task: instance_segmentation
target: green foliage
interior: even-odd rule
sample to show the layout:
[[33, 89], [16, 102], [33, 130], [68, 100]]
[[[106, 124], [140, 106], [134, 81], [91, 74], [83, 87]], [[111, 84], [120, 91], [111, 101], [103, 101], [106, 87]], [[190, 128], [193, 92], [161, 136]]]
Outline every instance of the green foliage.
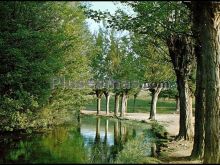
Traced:
[[156, 158], [150, 157], [149, 153], [150, 151], [150, 147], [149, 142], [147, 143], [144, 142], [144, 136], [142, 135], [138, 137], [138, 138], [130, 140], [126, 143], [122, 151], [120, 152], [119, 153], [115, 162], [116, 163], [136, 164], [156, 163], [161, 163], [161, 161]]
[[[62, 57], [62, 62], [64, 67], [62, 67], [56, 75], [59, 78], [65, 77], [66, 81], [69, 81], [73, 83], [78, 83], [86, 81], [91, 78], [89, 70], [90, 60], [89, 62], [90, 57], [94, 50], [93, 39], [86, 26], [84, 22], [85, 18], [82, 12], [79, 8], [71, 6], [64, 6], [61, 8], [65, 11], [65, 15], [68, 19], [64, 25], [63, 31], [64, 31], [66, 36], [71, 39], [70, 46], [65, 52]], [[78, 110], [83, 104], [86, 100], [84, 96], [91, 90], [85, 88], [81, 89], [70, 86], [65, 87], [61, 85], [61, 86], [55, 88], [52, 92], [49, 102], [49, 108], [53, 110]], [[74, 23], [71, 21], [74, 20]], [[68, 41], [65, 42], [68, 43]]]
[[[95, 52], [91, 58], [91, 65], [93, 76], [94, 79], [99, 80], [105, 80], [128, 81], [137, 81], [140, 79], [141, 75], [141, 71], [138, 58], [135, 55], [131, 48], [131, 41], [129, 38], [123, 37], [120, 38], [116, 37], [116, 33], [117, 34], [115, 30], [109, 30], [104, 27], [103, 29], [100, 28], [96, 38], [96, 42], [95, 43], [96, 47]], [[130, 92], [128, 93], [138, 93], [136, 92], [140, 89], [133, 89], [128, 91]], [[118, 89], [116, 89], [113, 91], [119, 93], [124, 90], [122, 88]]]
[[151, 42], [155, 42], [154, 39], [159, 38], [164, 39], [171, 34], [177, 34], [190, 33], [191, 23], [190, 25], [189, 15], [190, 13], [188, 8], [181, 2], [174, 2], [168, 1], [170, 2], [156, 1], [147, 2], [135, 1], [126, 1], [124, 2], [120, 2], [124, 5], [129, 7], [133, 9], [134, 14], [126, 13], [126, 11], [120, 9], [116, 11], [116, 12], [113, 16], [108, 12], [104, 12], [96, 11], [89, 9], [85, 10], [86, 14], [90, 17], [97, 21], [103, 19], [104, 19], [108, 22], [109, 26], [113, 27], [119, 30], [128, 30], [131, 32], [142, 34], [142, 36], [146, 36], [146, 40]]
[[[95, 20], [105, 19], [108, 23], [110, 27], [114, 27], [118, 30], [127, 30], [139, 40], [139, 46], [135, 46], [135, 50], [136, 54], [145, 54], [143, 60], [147, 65], [142, 69], [146, 69], [148, 73], [145, 75], [145, 79], [156, 81], [161, 78], [162, 81], [166, 76], [169, 77], [171, 72], [164, 72], [167, 68], [171, 68], [170, 64], [171, 60], [168, 56], [167, 44], [167, 40], [172, 36], [191, 36], [191, 31], [190, 12], [188, 8], [181, 2], [144, 2], [134, 1], [135, 2], [126, 1], [124, 2], [120, 2], [124, 5], [131, 7], [134, 13], [132, 14], [120, 9], [113, 15], [108, 12], [104, 12], [89, 10], [91, 9], [86, 10], [87, 15]], [[149, 75], [149, 72], [154, 73]], [[172, 79], [174, 79], [171, 75]], [[145, 50], [148, 49], [148, 51]]]
[[163, 138], [167, 139], [168, 132], [166, 131], [165, 127], [161, 125], [157, 122], [154, 122], [152, 125], [152, 132], [159, 138]]
[[[41, 117], [36, 114], [29, 116], [29, 111], [38, 113], [44, 108], [48, 108], [57, 111], [57, 109], [77, 109], [82, 105], [85, 100], [84, 96], [87, 90], [80, 91], [75, 89], [71, 90], [63, 90], [59, 88], [54, 90], [51, 89], [51, 79], [55, 76], [67, 76], [71, 81], [87, 80], [89, 77], [89, 57], [93, 47], [92, 38], [85, 24], [85, 17], [82, 11], [78, 6], [78, 3], [60, 2], [22, 2], [14, 1], [12, 2], [4, 2], [0, 4], [0, 18], [1, 22], [0, 33], [0, 82], [0, 102], [1, 118], [7, 117], [8, 127], [16, 127], [20, 124], [21, 128], [26, 128], [25, 124], [31, 122], [27, 119], [35, 120], [36, 116]], [[44, 118], [45, 120], [49, 120], [41, 123], [52, 121], [48, 115], [48, 119]]]
[[1, 17], [0, 19], [2, 23], [0, 31], [1, 41], [1, 77], [0, 94], [1, 103], [6, 103], [9, 97], [13, 106], [1, 104], [1, 109], [10, 108], [8, 109], [20, 110], [35, 109], [43, 105], [49, 96], [50, 85], [48, 81], [51, 75], [52, 75], [59, 69], [60, 65], [57, 60], [60, 56], [61, 51], [65, 50], [65, 46], [61, 46], [61, 44], [64, 40], [65, 37], [63, 33], [59, 32], [62, 28], [57, 20], [55, 16], [60, 12], [54, 9], [58, 7], [58, 5], [47, 3], [25, 2], [27, 3], [15, 2], [3, 2], [0, 7], [1, 9]]
[[175, 99], [178, 94], [178, 93], [177, 89], [169, 89], [165, 90], [162, 90], [159, 95], [159, 97], [164, 98], [171, 98]]
[[[163, 42], [160, 43], [160, 48], [155, 46], [154, 44], [146, 42], [140, 35], [135, 34], [132, 38], [133, 44], [132, 49], [133, 47], [134, 52], [139, 56], [139, 64], [141, 67], [143, 75], [142, 77], [142, 81], [147, 82], [155, 83], [166, 82], [170, 82], [175, 81], [175, 75], [170, 62], [169, 59], [168, 51], [165, 46]], [[160, 49], [163, 48], [162, 50]]]

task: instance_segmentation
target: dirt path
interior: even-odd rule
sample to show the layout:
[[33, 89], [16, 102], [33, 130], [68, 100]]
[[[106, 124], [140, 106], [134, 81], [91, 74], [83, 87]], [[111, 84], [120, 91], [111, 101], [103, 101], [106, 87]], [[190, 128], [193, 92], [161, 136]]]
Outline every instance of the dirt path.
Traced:
[[[163, 160], [167, 163], [178, 164], [184, 164], [182, 163], [190, 164], [194, 163], [199, 164], [202, 162], [198, 160], [193, 161], [189, 159], [193, 146], [193, 142], [191, 141], [177, 141], [171, 140], [173, 141], [168, 142], [166, 147], [162, 148], [161, 151], [163, 155], [169, 155], [169, 157], [165, 157]], [[174, 136], [178, 134], [179, 128], [179, 114], [157, 114], [156, 118], [158, 122], [166, 128], [168, 133], [170, 136]], [[149, 113], [126, 113], [125, 117], [123, 117], [123, 119], [134, 120], [139, 121], [150, 122], [149, 117]], [[94, 115], [96, 115], [96, 111], [81, 110], [81, 114]], [[99, 116], [106, 116], [105, 112], [103, 111], [102, 110]], [[111, 113], [107, 116], [109, 116], [113, 117], [114, 113]]]

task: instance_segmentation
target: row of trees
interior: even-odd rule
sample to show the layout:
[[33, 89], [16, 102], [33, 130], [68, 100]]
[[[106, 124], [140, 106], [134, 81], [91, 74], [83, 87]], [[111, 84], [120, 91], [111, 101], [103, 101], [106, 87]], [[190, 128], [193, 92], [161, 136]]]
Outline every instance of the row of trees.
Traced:
[[142, 36], [146, 42], [152, 44], [157, 48], [164, 44], [168, 50], [171, 64], [175, 73], [178, 91], [180, 99], [180, 127], [177, 139], [191, 140], [193, 137], [192, 112], [192, 98], [194, 93], [195, 87], [193, 84], [196, 78], [196, 90], [195, 94], [196, 102], [194, 146], [192, 156], [198, 158], [203, 158], [203, 152], [204, 154], [204, 163], [220, 163], [219, 120], [219, 96], [220, 94], [218, 89], [219, 83], [219, 29], [219, 8], [220, 4], [216, 2], [142, 2], [134, 1], [136, 2], [121, 2], [132, 8], [135, 13], [134, 15], [128, 15], [125, 11], [119, 10], [113, 15], [107, 12], [87, 11], [92, 18], [104, 18], [111, 26], [120, 30], [128, 30], [133, 33]]
[[104, 94], [106, 98], [106, 113], [109, 114], [109, 105], [110, 93], [115, 93], [115, 104], [114, 111], [115, 115], [118, 115], [119, 109], [119, 96], [121, 96], [121, 116], [125, 116], [124, 115], [127, 109], [127, 100], [129, 95], [133, 95], [135, 100], [142, 87], [131, 83], [133, 83], [153, 82], [158, 85], [156, 85], [150, 89], [152, 96], [152, 105], [150, 113], [150, 119], [155, 119], [156, 113], [156, 105], [159, 93], [163, 87], [160, 82], [167, 82], [174, 81], [174, 75], [171, 67], [167, 61], [167, 54], [162, 52], [164, 56], [159, 55], [160, 51], [156, 48], [144, 42], [142, 36], [135, 35], [128, 37], [116, 38], [117, 33], [113, 30], [109, 30], [105, 28], [100, 28], [96, 38], [96, 45], [97, 51], [92, 59], [91, 67], [94, 74], [94, 79], [106, 81], [111, 80], [115, 80], [126, 83], [130, 83], [130, 87], [126, 88], [125, 86], [117, 87], [118, 83], [116, 81], [114, 85], [116, 87], [113, 89], [109, 89], [108, 87], [96, 88], [94, 91], [97, 97], [97, 114], [99, 114], [101, 109], [100, 103], [102, 95]]

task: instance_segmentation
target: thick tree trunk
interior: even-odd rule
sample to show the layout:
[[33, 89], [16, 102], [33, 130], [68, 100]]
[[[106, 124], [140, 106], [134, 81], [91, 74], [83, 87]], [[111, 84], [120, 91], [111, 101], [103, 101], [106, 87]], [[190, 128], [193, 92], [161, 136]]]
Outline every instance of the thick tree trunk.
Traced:
[[202, 51], [202, 55], [204, 58], [205, 63], [204, 64], [205, 68], [204, 69], [204, 75], [206, 80], [205, 85], [205, 140], [204, 159], [204, 163], [220, 163], [220, 130], [219, 132], [220, 126], [220, 89], [219, 91], [220, 83], [220, 25], [220, 3], [211, 1], [212, 2], [204, 2], [194, 3], [200, 8], [196, 12], [200, 12], [201, 22], [202, 27], [200, 33], [201, 37]]
[[192, 154], [191, 152], [191, 157], [197, 159], [201, 159], [203, 158], [204, 150], [204, 140], [205, 132], [204, 128], [205, 116], [205, 92], [204, 65], [204, 59], [201, 53], [201, 39], [199, 33], [201, 26], [202, 28], [200, 17], [200, 9], [193, 3], [192, 2], [193, 18], [193, 33], [195, 37], [195, 52], [197, 64], [196, 83], [195, 102], [195, 115], [194, 140]]
[[178, 133], [177, 139], [182, 139], [182, 138], [186, 140], [192, 140], [193, 136], [193, 132], [192, 117], [192, 94], [189, 88], [188, 82], [186, 79], [185, 81], [183, 77], [177, 77], [178, 84], [177, 84], [180, 94], [180, 124], [179, 135]]
[[204, 90], [205, 86], [204, 87], [203, 72], [203, 66], [204, 66], [201, 60], [202, 60], [201, 57], [197, 57], [197, 67], [196, 84], [196, 88], [195, 107], [195, 117], [194, 138], [194, 142], [193, 149], [191, 155], [192, 158], [201, 158], [203, 157], [204, 149], [204, 139], [205, 133], [204, 129], [205, 111], [205, 98], [204, 94], [205, 94]]
[[117, 116], [119, 111], [119, 96], [120, 96], [117, 92], [115, 95], [115, 104], [114, 111], [114, 115]]
[[104, 94], [106, 98], [106, 115], [109, 115], [109, 105], [110, 97], [110, 93], [107, 91], [105, 91]]
[[177, 94], [175, 98], [176, 100], [176, 112], [179, 112], [180, 110], [180, 100], [178, 95]]
[[189, 37], [177, 35], [171, 35], [167, 40], [167, 45], [169, 49], [169, 53], [175, 72], [177, 79], [177, 88], [179, 93], [180, 99], [180, 124], [179, 133], [176, 139], [180, 139], [184, 138], [186, 140], [191, 140], [193, 136], [192, 114], [192, 96], [188, 81], [189, 77], [192, 73], [193, 66], [194, 62], [194, 52], [193, 48], [192, 39]]
[[97, 102], [97, 115], [99, 115], [101, 110], [101, 103], [102, 91], [98, 90], [96, 90]]
[[156, 119], [156, 107], [159, 93], [161, 92], [162, 88], [163, 87], [158, 87], [154, 89], [150, 89], [150, 90], [152, 94], [151, 107], [150, 111], [150, 115], [149, 119], [154, 120]]
[[123, 117], [125, 116], [126, 102], [126, 96], [125, 92], [123, 92], [121, 98], [122, 96], [121, 101], [121, 111], [120, 116]]

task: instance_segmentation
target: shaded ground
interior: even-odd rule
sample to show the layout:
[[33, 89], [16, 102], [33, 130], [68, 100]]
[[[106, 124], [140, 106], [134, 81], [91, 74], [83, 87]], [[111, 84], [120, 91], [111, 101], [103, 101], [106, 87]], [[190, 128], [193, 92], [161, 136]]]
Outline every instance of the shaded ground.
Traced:
[[[185, 164], [190, 164], [194, 163], [198, 164], [202, 162], [198, 160], [190, 160], [189, 157], [191, 153], [193, 146], [193, 142], [191, 141], [177, 141], [171, 140], [173, 141], [168, 142], [166, 147], [163, 147], [161, 150], [162, 159], [165, 163], [180, 164], [187, 163]], [[179, 128], [179, 114], [178, 114], [172, 113], [174, 114], [157, 114], [156, 118], [158, 122], [166, 128], [168, 133], [171, 137], [173, 137], [178, 134]], [[140, 121], [143, 121], [147, 123], [149, 123], [150, 122], [149, 117], [149, 113], [126, 113], [125, 117], [122, 118], [124, 119]], [[81, 110], [81, 114], [93, 115], [96, 115], [96, 111]], [[105, 112], [101, 110], [100, 116], [106, 116]], [[112, 116], [113, 118], [113, 113], [111, 113], [107, 116]]]

